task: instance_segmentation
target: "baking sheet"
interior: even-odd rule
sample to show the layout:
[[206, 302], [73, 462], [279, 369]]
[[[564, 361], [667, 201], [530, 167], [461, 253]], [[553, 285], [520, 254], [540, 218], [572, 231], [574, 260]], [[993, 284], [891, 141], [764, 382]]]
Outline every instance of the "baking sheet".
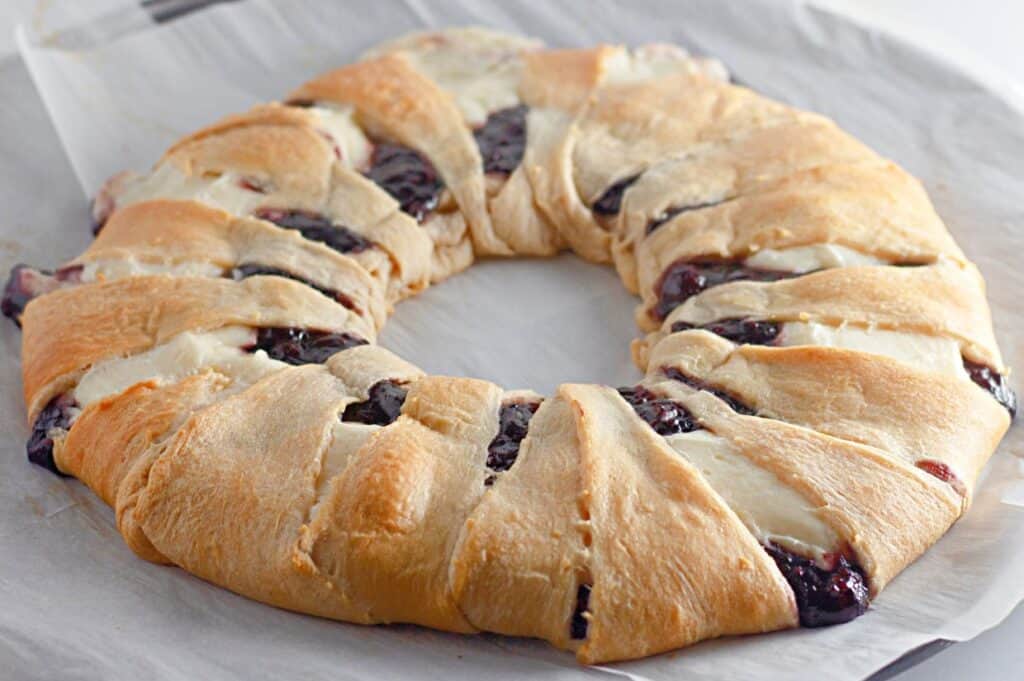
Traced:
[[[987, 277], [999, 338], [1009, 363], [1024, 367], [1024, 314], [1018, 301], [1024, 277], [1014, 264], [1024, 242], [1016, 165], [1024, 155], [1024, 109], [1000, 92], [996, 74], [964, 74], [939, 58], [819, 10], [777, 3], [661, 2], [589, 2], [585, 12], [560, 4], [388, 1], [367, 3], [249, 0], [128, 34], [108, 17], [76, 28], [74, 49], [24, 28], [18, 40], [86, 196], [110, 174], [127, 167], [145, 169], [175, 138], [226, 113], [281, 95], [315, 72], [349, 61], [365, 47], [403, 31], [428, 26], [480, 23], [536, 35], [555, 45], [671, 40], [718, 55], [748, 84], [772, 96], [831, 115], [849, 130], [922, 177], [950, 228]], [[4, 324], [0, 439], [0, 661], [19, 678], [397, 678], [504, 678], [529, 674], [551, 679], [624, 674], [636, 679], [694, 678], [862, 678], [909, 650], [937, 638], [966, 639], [999, 622], [1024, 596], [1024, 435], [1015, 427], [993, 460], [970, 513], [934, 548], [888, 587], [867, 616], [843, 627], [710, 642], [680, 652], [608, 668], [580, 670], [570, 657], [540, 643], [487, 636], [468, 638], [408, 627], [362, 628], [291, 614], [242, 599], [175, 570], [140, 562], [119, 541], [110, 511], [79, 483], [62, 481], [24, 462], [17, 331]], [[633, 303], [610, 272], [566, 256], [550, 261], [485, 262], [400, 307], [380, 342], [431, 372], [471, 375], [547, 392], [563, 381], [631, 382], [637, 376], [628, 359]], [[0, 224], [0, 268], [26, 257], [42, 267], [71, 258], [88, 239], [83, 224]], [[39, 182], [39, 202], [53, 189]]]

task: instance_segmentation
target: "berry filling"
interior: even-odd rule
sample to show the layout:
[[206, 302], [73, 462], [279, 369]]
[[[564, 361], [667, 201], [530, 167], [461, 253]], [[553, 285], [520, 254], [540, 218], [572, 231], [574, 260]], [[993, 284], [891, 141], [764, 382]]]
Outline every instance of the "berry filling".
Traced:
[[78, 412], [78, 405], [70, 395], [63, 394], [54, 398], [42, 409], [33, 425], [32, 431], [26, 446], [27, 456], [29, 461], [61, 476], [66, 476], [56, 466], [53, 454], [54, 443], [53, 436], [53, 431], [67, 431]]
[[369, 170], [364, 174], [399, 202], [402, 211], [421, 222], [434, 210], [438, 207], [444, 184], [431, 162], [424, 156], [412, 148], [392, 143], [377, 143], [374, 149]]
[[298, 231], [304, 238], [322, 243], [341, 253], [358, 253], [374, 247], [373, 242], [354, 231], [343, 226], [333, 224], [325, 217], [317, 213], [306, 211], [269, 208], [261, 208], [254, 213], [256, 217], [273, 223], [282, 228]]
[[572, 639], [577, 640], [581, 640], [586, 638], [588, 630], [588, 614], [589, 600], [592, 586], [585, 584], [581, 584], [578, 588], [576, 598], [576, 606], [570, 624], [570, 634]]
[[618, 392], [630, 405], [641, 419], [651, 426], [659, 435], [666, 436], [674, 434], [691, 432], [702, 428], [686, 408], [678, 402], [665, 398], [661, 398], [642, 386], [618, 388]]
[[916, 462], [915, 466], [931, 475], [948, 484], [961, 496], [965, 496], [967, 491], [965, 485], [952, 470], [948, 465], [942, 462], [930, 459], [923, 459]]
[[349, 404], [345, 409], [341, 417], [342, 421], [384, 426], [389, 425], [397, 419], [401, 412], [407, 393], [407, 389], [395, 380], [382, 380], [372, 385], [368, 392], [368, 399], [363, 402]]
[[662, 368], [662, 372], [667, 378], [681, 382], [697, 390], [709, 392], [717, 397], [727, 404], [734, 411], [743, 415], [756, 415], [756, 411], [735, 397], [722, 390], [715, 388], [704, 382], [690, 376], [675, 367], [666, 366]]
[[636, 174], [619, 181], [607, 188], [592, 205], [593, 212], [599, 215], [606, 216], [611, 216], [619, 213], [624, 192], [639, 179], [640, 174]]
[[702, 209], [716, 206], [725, 202], [723, 201], [714, 201], [681, 206], [670, 208], [653, 219], [648, 225], [646, 229], [646, 234], [649, 235], [661, 226], [675, 217], [683, 213]]
[[964, 366], [972, 381], [987, 391], [1001, 404], [1007, 409], [1012, 419], [1016, 416], [1017, 408], [1017, 398], [1015, 392], [1011, 389], [1005, 376], [985, 365], [964, 359]]
[[800, 276], [796, 273], [747, 267], [740, 262], [726, 261], [689, 262], [682, 259], [669, 265], [659, 278], [654, 287], [657, 298], [656, 304], [649, 312], [650, 316], [657, 320], [664, 320], [673, 309], [691, 297], [709, 288], [736, 281], [746, 280], [767, 282]]
[[483, 125], [472, 131], [481, 156], [485, 173], [510, 174], [519, 166], [523, 157], [526, 143], [526, 119], [528, 107], [523, 105], [504, 109], [491, 113]]
[[747, 319], [725, 319], [699, 326], [680, 321], [672, 324], [671, 329], [672, 333], [694, 329], [703, 329], [738, 344], [765, 345], [772, 345], [777, 341], [782, 328], [778, 323]]
[[[509, 402], [501, 406], [499, 416], [499, 429], [497, 434], [489, 445], [486, 464], [489, 469], [496, 472], [506, 471], [514, 464], [518, 455], [521, 443], [527, 434], [530, 420], [540, 406], [539, 402]], [[485, 484], [490, 486], [497, 477], [492, 475], [486, 478]]]
[[796, 599], [801, 625], [805, 627], [818, 627], [844, 623], [863, 615], [868, 608], [869, 592], [862, 569], [842, 555], [831, 555], [833, 565], [829, 568], [820, 567], [812, 560], [789, 552], [770, 542], [765, 547], [766, 552], [771, 556], [793, 590]]
[[281, 269], [257, 264], [247, 264], [234, 267], [229, 275], [235, 280], [241, 280], [251, 276], [277, 276], [290, 279], [306, 285], [335, 300], [340, 304], [350, 310], [359, 311], [353, 300], [346, 294], [320, 286], [308, 280]]
[[269, 193], [271, 188], [268, 183], [258, 178], [250, 176], [239, 178], [237, 183], [239, 187], [248, 191], [263, 194]]
[[83, 266], [70, 266], [53, 272], [37, 270], [23, 263], [13, 266], [5, 286], [0, 304], [0, 312], [20, 327], [20, 318], [27, 304], [34, 298], [67, 285], [80, 283]]
[[313, 330], [291, 327], [261, 327], [256, 330], [256, 342], [244, 349], [250, 352], [263, 350], [270, 358], [293, 365], [299, 365], [315, 363], [322, 363], [337, 352], [356, 346], [367, 344], [367, 341], [353, 334]]

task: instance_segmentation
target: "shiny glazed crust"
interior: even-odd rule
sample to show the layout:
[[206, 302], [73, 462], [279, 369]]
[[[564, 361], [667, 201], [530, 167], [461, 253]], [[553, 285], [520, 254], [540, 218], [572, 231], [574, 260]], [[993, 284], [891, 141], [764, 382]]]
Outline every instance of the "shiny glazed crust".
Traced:
[[[685, 407], [701, 427], [806, 505], [862, 571], [873, 596], [944, 533], [967, 508], [979, 473], [1011, 423], [1005, 409], [965, 374], [929, 370], [879, 352], [830, 345], [768, 346], [739, 344], [702, 329], [672, 331], [678, 320], [696, 326], [732, 319], [809, 322], [951, 341], [965, 359], [1004, 374], [979, 273], [955, 244], [918, 181], [825, 120], [724, 81], [720, 66], [665, 45], [544, 51], [535, 42], [475, 28], [407, 36], [300, 86], [283, 100], [218, 122], [176, 143], [156, 166], [191, 187], [236, 177], [247, 206], [324, 215], [372, 244], [347, 253], [272, 222], [256, 209], [230, 213], [200, 192], [131, 196], [126, 177], [112, 179], [101, 198], [113, 208], [93, 246], [66, 266], [101, 274], [34, 298], [21, 315], [25, 398], [29, 424], [99, 364], [157, 349], [185, 332], [204, 334], [231, 327], [286, 327], [357, 335], [370, 343], [341, 351], [322, 364], [268, 366], [254, 382], [213, 364], [172, 380], [155, 374], [84, 406], [67, 429], [52, 432], [56, 467], [81, 480], [116, 511], [118, 528], [134, 552], [277, 607], [358, 623], [408, 622], [464, 634], [483, 631], [544, 639], [588, 664], [643, 657], [716, 637], [796, 627], [800, 620], [793, 590], [723, 487], [654, 430], [611, 387], [565, 384], [546, 399], [476, 379], [430, 376], [372, 343], [395, 302], [488, 256], [552, 255], [568, 248], [589, 261], [614, 264], [627, 288], [640, 295], [637, 322], [646, 335], [632, 347], [646, 389]], [[877, 264], [827, 268], [777, 281], [734, 281], [699, 292], [658, 320], [651, 315], [665, 270], [677, 262], [740, 262], [758, 253], [824, 245], [847, 249]], [[342, 112], [360, 144], [397, 143], [414, 149], [432, 162], [446, 187], [439, 208], [418, 225], [326, 129], [321, 109]], [[493, 101], [528, 106], [521, 163], [509, 174], [483, 172], [472, 110]], [[504, 403], [540, 401], [511, 468], [496, 475], [487, 458]], [[401, 385], [406, 397], [397, 420], [379, 425], [340, 420], [348, 406], [365, 403], [382, 380]], [[611, 186], [634, 177], [614, 215], [593, 210]], [[255, 264], [288, 274], [230, 279], [232, 269]], [[929, 474], [922, 460], [943, 464], [962, 488]], [[464, 73], [445, 66], [456, 56], [467, 70], [477, 61], [491, 71]], [[110, 263], [143, 268], [116, 277]]]

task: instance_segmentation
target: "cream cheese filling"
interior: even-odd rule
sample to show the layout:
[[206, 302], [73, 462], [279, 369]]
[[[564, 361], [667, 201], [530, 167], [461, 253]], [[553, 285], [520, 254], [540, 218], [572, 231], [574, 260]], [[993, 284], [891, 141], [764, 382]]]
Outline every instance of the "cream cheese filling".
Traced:
[[104, 259], [92, 261], [83, 264], [81, 279], [84, 283], [130, 277], [134, 276], [165, 275], [189, 277], [221, 277], [224, 273], [224, 269], [212, 263], [204, 262], [156, 263], [144, 262], [132, 257], [126, 257], [122, 259]]
[[232, 379], [232, 391], [251, 385], [271, 372], [288, 366], [281, 362], [270, 358], [262, 351], [250, 353], [242, 349], [254, 341], [253, 329], [242, 326], [231, 326], [208, 332], [184, 332], [149, 350], [132, 356], [105, 360], [93, 365], [81, 379], [73, 392], [74, 399], [83, 408], [106, 397], [117, 394], [141, 382], [152, 380], [160, 384], [171, 384], [207, 368], [212, 368]]
[[666, 436], [669, 445], [702, 473], [707, 482], [736, 514], [761, 544], [774, 543], [792, 552], [821, 561], [825, 554], [837, 551], [840, 543], [836, 534], [819, 516], [816, 508], [794, 490], [784, 484], [771, 472], [756, 465], [747, 458], [730, 441], [705, 430]]
[[745, 265], [755, 268], [800, 273], [804, 273], [822, 269], [857, 266], [876, 265], [884, 265], [889, 263], [874, 256], [864, 254], [844, 246], [833, 244], [817, 244], [813, 245], [783, 249], [764, 249], [749, 257], [744, 261]]
[[780, 332], [779, 341], [782, 346], [814, 345], [848, 349], [890, 357], [925, 371], [935, 371], [952, 375], [966, 375], [959, 342], [953, 338], [900, 331], [866, 328], [848, 325], [832, 326], [814, 322], [784, 322]]
[[316, 118], [316, 127], [332, 139], [341, 157], [341, 162], [347, 167], [354, 169], [364, 168], [368, 165], [373, 148], [372, 144], [354, 120], [354, 107], [346, 105], [319, 103], [315, 106], [311, 107], [306, 110]]
[[249, 215], [265, 202], [266, 196], [262, 193], [247, 189], [241, 185], [241, 176], [234, 173], [224, 173], [214, 177], [195, 177], [186, 175], [171, 164], [165, 162], [158, 165], [150, 174], [128, 177], [115, 197], [117, 207], [148, 200], [159, 199], [193, 200], [225, 211], [234, 215]]

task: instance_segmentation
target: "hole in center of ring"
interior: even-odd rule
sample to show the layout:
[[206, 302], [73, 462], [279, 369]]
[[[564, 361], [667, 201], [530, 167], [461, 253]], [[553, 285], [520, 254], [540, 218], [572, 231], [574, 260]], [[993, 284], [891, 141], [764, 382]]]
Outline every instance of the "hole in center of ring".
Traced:
[[379, 336], [379, 344], [429, 373], [487, 379], [506, 389], [528, 388], [550, 396], [561, 383], [596, 383], [614, 386], [635, 384], [641, 375], [631, 360], [629, 345], [640, 333], [634, 322], [634, 308], [639, 300], [624, 289], [612, 267], [592, 265], [573, 255], [565, 254], [552, 258], [491, 259], [478, 261], [470, 268], [412, 298], [399, 303]]

